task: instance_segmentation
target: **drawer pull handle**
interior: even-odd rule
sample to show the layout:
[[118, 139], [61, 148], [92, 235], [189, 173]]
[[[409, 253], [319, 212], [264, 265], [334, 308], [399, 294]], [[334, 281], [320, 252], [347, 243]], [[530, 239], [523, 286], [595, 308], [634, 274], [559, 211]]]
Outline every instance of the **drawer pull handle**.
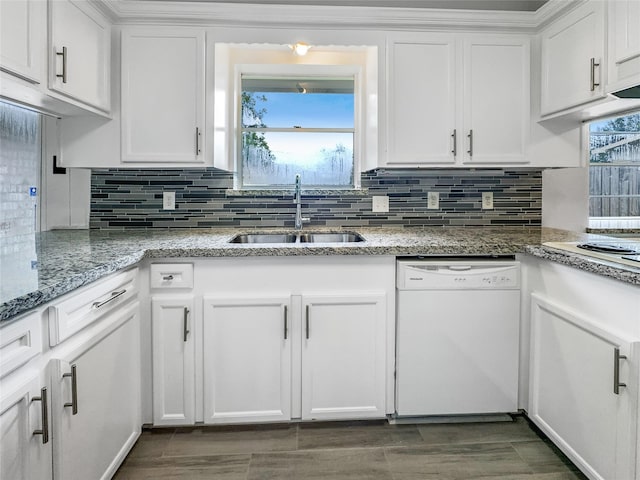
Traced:
[[71, 402], [64, 403], [65, 408], [72, 407], [72, 415], [77, 415], [78, 411], [78, 406], [77, 383], [77, 371], [76, 364], [71, 364], [71, 373], [64, 373], [62, 378], [71, 377], [71, 392], [72, 398]]
[[196, 152], [196, 156], [200, 155], [201, 153], [201, 149], [200, 145], [201, 135], [200, 128], [198, 127], [196, 127]]
[[471, 158], [473, 155], [473, 130], [469, 130], [469, 134], [467, 136], [469, 139], [469, 149], [467, 152]]
[[171, 275], [167, 275], [162, 277], [163, 281], [172, 281], [174, 278], [174, 276], [170, 274]]
[[125, 294], [127, 290], [125, 289], [121, 289], [123, 290], [112, 292], [110, 297], [107, 299], [101, 302], [94, 302], [92, 306], [97, 309], [103, 306], [121, 296]]
[[67, 47], [63, 47], [61, 52], [56, 52], [56, 56], [62, 56], [62, 74], [56, 74], [57, 79], [58, 78], [62, 78], [62, 83], [66, 84], [67, 82]]
[[48, 412], [48, 407], [47, 388], [43, 387], [41, 390], [41, 395], [38, 397], [33, 397], [31, 401], [40, 401], [41, 403], [42, 428], [38, 430], [33, 430], [33, 435], [42, 435], [42, 444], [48, 443], [49, 439]]
[[308, 304], [306, 307], [306, 339], [308, 340], [310, 337], [310, 308]]
[[186, 307], [184, 307], [183, 320], [183, 341], [186, 342], [187, 340], [188, 335], [190, 332], [188, 328], [188, 321], [189, 309]]
[[613, 393], [619, 396], [620, 387], [627, 387], [626, 383], [620, 383], [620, 359], [624, 360], [628, 357], [620, 354], [620, 348], [614, 348], [614, 372], [613, 389]]

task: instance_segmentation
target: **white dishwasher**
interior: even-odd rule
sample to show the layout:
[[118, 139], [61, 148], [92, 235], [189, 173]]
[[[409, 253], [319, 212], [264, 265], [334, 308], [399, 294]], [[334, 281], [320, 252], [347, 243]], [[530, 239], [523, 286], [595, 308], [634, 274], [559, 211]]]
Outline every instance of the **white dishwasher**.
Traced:
[[454, 415], [517, 412], [520, 308], [520, 264], [513, 260], [467, 260], [463, 258], [397, 260], [397, 314], [396, 411], [398, 416]]

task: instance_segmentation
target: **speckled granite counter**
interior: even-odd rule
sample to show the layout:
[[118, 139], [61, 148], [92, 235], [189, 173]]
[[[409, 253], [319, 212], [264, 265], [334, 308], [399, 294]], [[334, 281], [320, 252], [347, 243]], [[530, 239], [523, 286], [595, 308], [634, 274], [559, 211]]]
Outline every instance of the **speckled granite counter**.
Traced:
[[[598, 236], [545, 228], [471, 227], [413, 227], [409, 228], [350, 228], [346, 230], [359, 232], [365, 238], [365, 242], [349, 244], [228, 244], [229, 239], [240, 231], [236, 229], [131, 231], [58, 231], [46, 232], [21, 240], [20, 248], [2, 250], [11, 252], [0, 257], [0, 321], [8, 319], [109, 274], [135, 264], [144, 258], [313, 255], [384, 255], [403, 256], [426, 255], [486, 255], [526, 253], [640, 285], [640, 269], [617, 267], [598, 261], [541, 246], [544, 241], [584, 241]], [[317, 229], [312, 231], [339, 231], [336, 229]]]

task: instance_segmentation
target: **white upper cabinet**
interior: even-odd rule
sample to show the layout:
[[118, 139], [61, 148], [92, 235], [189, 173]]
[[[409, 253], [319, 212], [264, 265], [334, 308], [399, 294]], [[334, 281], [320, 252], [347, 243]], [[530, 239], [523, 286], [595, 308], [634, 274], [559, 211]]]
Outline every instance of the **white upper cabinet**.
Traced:
[[609, 8], [608, 15], [608, 79], [607, 92], [614, 92], [640, 84], [640, 2], [636, 0], [612, 0], [607, 3]]
[[0, 4], [0, 69], [35, 84], [42, 83], [43, 61], [45, 48], [46, 4], [39, 0], [2, 0]]
[[49, 86], [50, 90], [105, 112], [110, 111], [110, 63], [111, 59], [110, 48], [110, 23], [89, 2], [77, 0], [49, 0]]
[[122, 35], [122, 162], [142, 162], [203, 163], [205, 158], [204, 152], [205, 138], [205, 81], [205, 33], [201, 29], [162, 27], [158, 28], [138, 28], [124, 29]]
[[441, 36], [433, 35], [414, 40], [390, 41], [389, 52], [388, 136], [389, 152], [387, 163], [391, 165], [454, 164], [456, 159], [455, 145], [456, 115], [458, 104], [456, 92], [456, 44], [454, 36]]
[[465, 40], [463, 52], [464, 59], [463, 116], [462, 128], [463, 138], [459, 139], [458, 150], [462, 150], [462, 156], [464, 164], [517, 164], [527, 162], [526, 151], [528, 142], [530, 115], [530, 77], [529, 40], [521, 37], [478, 37]]
[[527, 150], [530, 120], [530, 43], [528, 37], [512, 35], [490, 36], [486, 35], [466, 36], [423, 34], [389, 40], [388, 109], [387, 129], [388, 135], [387, 166], [467, 166], [471, 164], [494, 165], [516, 165], [527, 162]]
[[541, 32], [541, 116], [550, 115], [600, 99], [605, 96], [604, 86], [606, 81], [605, 56], [605, 3], [601, 1], [590, 1], [573, 10], [550, 25]]

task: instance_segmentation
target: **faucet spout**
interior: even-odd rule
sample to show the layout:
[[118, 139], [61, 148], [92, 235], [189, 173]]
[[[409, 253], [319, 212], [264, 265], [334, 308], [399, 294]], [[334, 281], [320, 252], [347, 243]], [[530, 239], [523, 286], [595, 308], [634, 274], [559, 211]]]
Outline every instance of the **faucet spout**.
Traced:
[[301, 208], [301, 178], [300, 174], [296, 174], [295, 181], [295, 185], [294, 202], [296, 206], [296, 210], [294, 226], [296, 230], [301, 230], [304, 222], [305, 224], [311, 220], [306, 217], [302, 217]]

